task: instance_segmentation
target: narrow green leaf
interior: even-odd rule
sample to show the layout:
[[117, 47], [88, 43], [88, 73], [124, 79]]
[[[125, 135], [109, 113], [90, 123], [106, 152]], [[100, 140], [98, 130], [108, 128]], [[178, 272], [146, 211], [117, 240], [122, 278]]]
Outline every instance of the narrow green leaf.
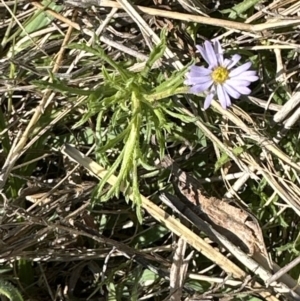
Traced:
[[182, 121], [186, 123], [195, 122], [197, 119], [197, 117], [192, 117], [178, 113], [173, 112], [167, 109], [163, 110], [169, 115], [176, 118], [181, 120]]
[[55, 91], [63, 93], [68, 93], [78, 95], [88, 96], [92, 94], [94, 92], [90, 90], [85, 90], [78, 88], [71, 87], [65, 84], [61, 81], [57, 79], [55, 79], [55, 81], [51, 83], [51, 82], [39, 80], [33, 80], [31, 83], [35, 85], [41, 89], [44, 89], [49, 88]]
[[[222, 153], [222, 154], [215, 164], [215, 168], [214, 170], [215, 172], [220, 169], [223, 165], [230, 161], [231, 159], [226, 153]], [[241, 155], [245, 150], [250, 148], [251, 146], [250, 147], [244, 146], [240, 146], [232, 149], [232, 152], [237, 156]]]
[[244, 0], [244, 1], [238, 4], [237, 4], [230, 9], [221, 10], [222, 13], [230, 13], [228, 17], [231, 19], [235, 19], [238, 17], [240, 17], [245, 18], [246, 16], [241, 15], [260, 1], [261, 0]]
[[[123, 149], [118, 157], [102, 179], [99, 186], [98, 191], [97, 198], [100, 195], [104, 186], [107, 182], [110, 176], [113, 175], [121, 163], [124, 155], [125, 149]], [[116, 182], [114, 186], [112, 186], [105, 196], [101, 199], [104, 201], [108, 200], [114, 193], [118, 194], [120, 190], [120, 183], [122, 179], [119, 179], [120, 175], [119, 173], [119, 175]]]
[[0, 295], [2, 295], [6, 297], [11, 301], [23, 301], [22, 295], [20, 293], [18, 289], [9, 282], [0, 279]]
[[135, 73], [132, 73], [124, 68], [122, 68], [120, 64], [117, 63], [108, 56], [102, 48], [98, 46], [94, 46], [94, 48], [90, 47], [85, 44], [71, 44], [67, 47], [71, 49], [76, 49], [85, 51], [89, 53], [91, 53], [99, 57], [105, 61], [116, 70], [119, 72], [124, 81], [125, 81], [133, 77]]
[[164, 29], [162, 30], [161, 39], [161, 43], [155, 46], [150, 54], [148, 61], [146, 63], [144, 70], [140, 73], [142, 77], [147, 77], [148, 74], [155, 63], [156, 62], [161, 58], [163, 57], [166, 47], [166, 30]]
[[136, 245], [140, 248], [144, 248], [149, 247], [154, 243], [160, 240], [161, 239], [170, 232], [169, 229], [168, 229], [163, 226], [159, 224], [149, 228], [148, 229], [143, 231], [142, 234], [136, 236], [131, 243], [131, 245]]
[[143, 269], [143, 273], [139, 281], [142, 286], [150, 286], [158, 279], [159, 279], [158, 275], [150, 270], [149, 269], [145, 269], [144, 271]]
[[[54, 18], [53, 16], [48, 13], [41, 10], [38, 10], [33, 16], [27, 23], [24, 27], [25, 31], [20, 34], [21, 37], [23, 37], [27, 34], [29, 34], [37, 31], [45, 27], [51, 23]], [[57, 5], [53, 2], [52, 1], [44, 0], [43, 2], [42, 0], [42, 5], [51, 9], [57, 12], [61, 11], [63, 7], [62, 5]]]

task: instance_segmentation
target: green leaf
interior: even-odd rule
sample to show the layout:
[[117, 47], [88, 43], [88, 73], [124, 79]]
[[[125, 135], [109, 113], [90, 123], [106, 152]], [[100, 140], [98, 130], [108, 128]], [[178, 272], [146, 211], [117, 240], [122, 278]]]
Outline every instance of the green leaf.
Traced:
[[35, 85], [41, 89], [44, 89], [49, 88], [55, 91], [63, 93], [68, 93], [77, 95], [81, 95], [85, 96], [86, 95], [88, 96], [92, 94], [94, 92], [89, 90], [85, 90], [78, 88], [70, 87], [58, 79], [55, 79], [54, 77], [54, 82], [51, 83], [51, 82], [39, 80], [33, 80], [31, 83]]
[[235, 19], [238, 17], [246, 18], [246, 16], [242, 15], [245, 12], [259, 2], [261, 0], [244, 0], [244, 1], [234, 6], [233, 8], [229, 9], [221, 10], [222, 13], [230, 13], [228, 17], [231, 19]]
[[161, 35], [161, 43], [160, 43], [154, 47], [150, 54], [148, 61], [147, 61], [144, 69], [141, 73], [142, 78], [143, 77], [147, 77], [148, 74], [155, 63], [156, 62], [161, 58], [163, 57], [166, 47], [166, 31], [167, 30], [163, 29]]
[[131, 243], [133, 245], [137, 245], [138, 248], [143, 248], [151, 246], [154, 243], [158, 241], [171, 231], [168, 230], [168, 229], [163, 226], [159, 224], [156, 225], [145, 230], [141, 234], [136, 236]]
[[[100, 183], [98, 190], [97, 197], [100, 195], [104, 186], [107, 182], [110, 176], [113, 175], [121, 163], [124, 155], [125, 149], [124, 147], [123, 149], [118, 157], [102, 179], [102, 180]], [[120, 190], [120, 183], [122, 179], [116, 178], [120, 180], [115, 183], [115, 184], [102, 199], [104, 201], [110, 198], [114, 193], [118, 194]]]
[[[222, 166], [230, 161], [231, 161], [231, 159], [226, 153], [222, 153], [222, 154], [215, 164], [215, 168], [214, 170], [215, 172], [221, 168]], [[233, 154], [235, 154], [237, 156], [241, 155], [245, 150], [250, 148], [253, 146], [247, 146], [243, 145], [245, 146], [239, 146], [232, 149]]]
[[174, 112], [167, 109], [165, 109], [165, 112], [169, 115], [178, 119], [186, 123], [195, 122], [197, 119], [197, 117], [192, 117], [185, 115], [177, 113]]
[[[35, 32], [47, 26], [51, 23], [54, 18], [53, 16], [48, 13], [41, 10], [38, 10], [33, 16], [27, 23], [24, 27], [25, 31], [20, 34], [21, 37], [23, 37], [27, 34], [29, 34], [33, 32]], [[61, 11], [63, 7], [62, 5], [57, 5], [53, 2], [51, 1], [45, 0], [41, 2], [42, 5], [51, 9], [57, 12]]]
[[89, 128], [85, 128], [82, 132], [79, 133], [79, 137], [80, 141], [81, 141], [86, 145], [92, 145], [94, 142], [94, 133], [92, 129], [88, 127]]
[[149, 269], [145, 269], [142, 274], [139, 280], [140, 285], [143, 286], [150, 286], [158, 279], [159, 279], [158, 275], [150, 270]]
[[[177, 88], [181, 85], [182, 85], [184, 78], [184, 76], [189, 68], [194, 62], [193, 60], [192, 62], [179, 71], [175, 72], [166, 80], [162, 82], [159, 86], [155, 87], [155, 92], [153, 93], [159, 93], [163, 92], [167, 90], [170, 91], [170, 95], [166, 95], [169, 96], [173, 95], [176, 93], [178, 94], [183, 92], [179, 91], [176, 91]], [[189, 88], [187, 87], [186, 89], [188, 90]]]
[[115, 145], [123, 140], [126, 140], [126, 134], [127, 136], [130, 130], [130, 127], [128, 127], [113, 139], [107, 141], [107, 143], [103, 146], [98, 148], [97, 151], [98, 152], [104, 152], [114, 147]]
[[108, 56], [103, 49], [99, 46], [94, 46], [94, 48], [90, 47], [85, 44], [71, 44], [67, 47], [71, 49], [76, 49], [85, 51], [89, 53], [91, 53], [99, 57], [105, 61], [116, 70], [118, 71], [124, 81], [125, 81], [134, 77], [134, 73], [131, 72], [121, 67], [121, 65], [117, 63]]
[[9, 282], [0, 279], [0, 295], [2, 295], [8, 298], [9, 300], [14, 301], [23, 301], [22, 295], [20, 293], [18, 289]]
[[2, 108], [0, 108], [0, 126], [1, 140], [2, 148], [6, 156], [9, 152], [10, 148], [10, 140], [8, 134], [6, 120], [5, 116], [2, 111]]
[[108, 301], [115, 301], [120, 300], [116, 298], [116, 288], [113, 282], [111, 280], [108, 284], [107, 288], [108, 292]]

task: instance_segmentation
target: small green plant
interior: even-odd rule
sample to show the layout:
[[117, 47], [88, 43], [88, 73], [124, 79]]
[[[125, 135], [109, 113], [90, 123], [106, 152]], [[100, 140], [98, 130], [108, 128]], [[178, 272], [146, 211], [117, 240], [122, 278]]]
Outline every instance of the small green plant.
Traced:
[[[167, 80], [161, 71], [159, 77], [156, 73], [151, 75], [151, 68], [163, 56], [166, 46], [165, 35], [162, 34], [162, 43], [153, 50], [143, 70], [139, 73], [130, 72], [105, 54], [104, 50], [96, 46], [92, 48], [82, 45], [72, 45], [71, 48], [80, 49], [100, 57], [107, 65], [102, 67], [104, 78], [103, 84], [89, 95], [87, 103], [88, 111], [77, 125], [81, 125], [93, 116], [96, 116], [96, 155], [99, 162], [108, 168], [108, 172], [99, 186], [98, 192], [100, 193], [108, 179], [114, 173], [118, 174], [116, 183], [111, 188], [102, 200], [107, 199], [114, 195], [118, 195], [121, 189], [134, 194], [138, 217], [141, 221], [139, 206], [141, 203], [139, 187], [138, 167], [142, 166], [147, 170], [154, 170], [153, 163], [155, 158], [164, 156], [168, 135], [174, 135], [178, 126], [167, 117], [183, 118], [186, 123], [188, 118], [172, 111], [174, 104], [170, 98], [171, 95], [187, 92], [188, 87], [181, 87], [183, 82], [183, 76], [187, 69], [171, 74]], [[96, 193], [96, 199], [100, 195]], [[113, 67], [112, 71], [107, 68]]]

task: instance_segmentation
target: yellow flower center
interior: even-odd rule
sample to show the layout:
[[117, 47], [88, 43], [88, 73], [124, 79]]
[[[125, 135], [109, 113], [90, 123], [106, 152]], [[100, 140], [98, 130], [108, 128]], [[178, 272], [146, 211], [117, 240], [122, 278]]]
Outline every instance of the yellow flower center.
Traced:
[[229, 72], [226, 68], [219, 66], [213, 71], [211, 76], [214, 82], [218, 84], [223, 84], [229, 77]]

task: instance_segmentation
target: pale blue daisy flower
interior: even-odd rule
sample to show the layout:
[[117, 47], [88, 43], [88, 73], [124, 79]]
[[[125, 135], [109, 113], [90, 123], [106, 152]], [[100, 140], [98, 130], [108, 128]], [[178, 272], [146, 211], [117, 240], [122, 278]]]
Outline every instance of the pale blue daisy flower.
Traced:
[[223, 57], [223, 50], [218, 40], [213, 40], [212, 43], [206, 40], [203, 47], [196, 45], [198, 51], [208, 64], [208, 68], [192, 65], [186, 76], [185, 84], [190, 86], [190, 93], [197, 94], [205, 91], [206, 95], [204, 105], [204, 109], [207, 109], [211, 104], [214, 97], [217, 97], [223, 108], [225, 109], [231, 105], [230, 97], [237, 99], [242, 95], [249, 95], [251, 91], [248, 87], [254, 81], [258, 80], [258, 76], [256, 75], [256, 71], [248, 70], [251, 66], [251, 62], [248, 62], [238, 67], [234, 68], [241, 58], [241, 56], [237, 54], [233, 55], [230, 60]]

